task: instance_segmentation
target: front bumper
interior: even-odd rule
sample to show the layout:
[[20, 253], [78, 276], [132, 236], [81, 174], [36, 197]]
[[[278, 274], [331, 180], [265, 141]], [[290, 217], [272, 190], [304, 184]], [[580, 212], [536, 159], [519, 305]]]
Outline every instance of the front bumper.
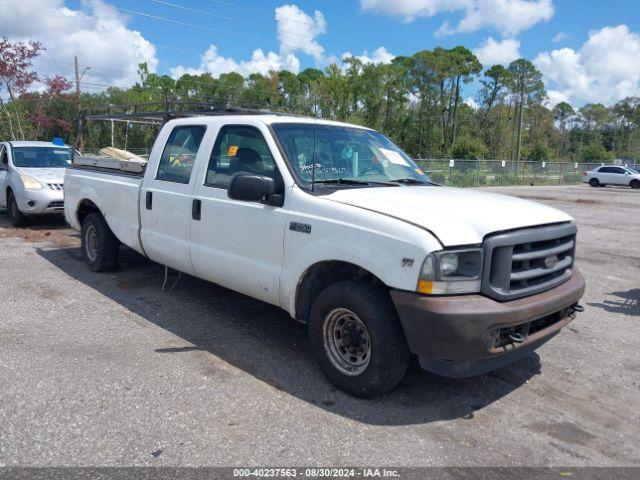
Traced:
[[41, 190], [31, 191], [22, 189], [15, 192], [17, 203], [20, 211], [25, 215], [64, 214], [64, 195], [63, 191], [50, 189], [45, 185]]
[[[566, 282], [550, 290], [508, 302], [499, 302], [478, 294], [454, 296], [426, 296], [410, 292], [392, 291], [391, 296], [400, 318], [410, 350], [419, 356], [421, 366], [428, 371], [449, 377], [466, 377], [490, 371], [512, 362], [533, 351], [555, 335], [566, 325], [575, 318], [575, 306], [584, 293], [585, 285], [584, 280], [578, 270], [574, 268], [572, 277]], [[514, 343], [508, 337], [518, 333], [520, 343]]]

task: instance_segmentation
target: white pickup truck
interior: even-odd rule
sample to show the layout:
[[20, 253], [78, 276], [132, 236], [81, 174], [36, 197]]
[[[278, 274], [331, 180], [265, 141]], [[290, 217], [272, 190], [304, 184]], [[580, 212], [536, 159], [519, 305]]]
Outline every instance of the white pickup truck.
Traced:
[[574, 266], [576, 225], [568, 214], [543, 205], [496, 194], [438, 186], [399, 148], [379, 132], [358, 126], [306, 118], [272, 115], [214, 115], [171, 120], [162, 127], [143, 173], [75, 164], [66, 172], [65, 218], [82, 233], [82, 252], [88, 267], [96, 272], [117, 267], [119, 246], [123, 243], [156, 262], [278, 306], [308, 326], [311, 347], [324, 373], [334, 385], [356, 396], [371, 397], [392, 389], [403, 377], [414, 353], [424, 369], [450, 377], [468, 376], [494, 369], [526, 355], [557, 333], [583, 309], [578, 303], [584, 291], [584, 280]]

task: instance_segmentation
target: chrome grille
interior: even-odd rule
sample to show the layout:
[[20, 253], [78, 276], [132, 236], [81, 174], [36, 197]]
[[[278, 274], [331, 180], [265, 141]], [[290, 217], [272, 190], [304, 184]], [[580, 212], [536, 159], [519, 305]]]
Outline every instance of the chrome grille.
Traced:
[[52, 190], [59, 191], [63, 191], [64, 189], [64, 188], [63, 184], [55, 183], [47, 183], [48, 188]]
[[509, 300], [535, 294], [559, 285], [570, 278], [574, 260], [576, 229], [575, 224], [562, 224], [553, 226], [519, 230], [490, 237], [485, 240], [485, 259], [482, 289], [485, 294], [499, 300]]

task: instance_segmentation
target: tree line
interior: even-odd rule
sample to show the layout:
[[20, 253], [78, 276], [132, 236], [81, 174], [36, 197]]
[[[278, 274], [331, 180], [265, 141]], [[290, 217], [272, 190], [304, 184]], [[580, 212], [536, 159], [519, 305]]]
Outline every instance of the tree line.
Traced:
[[[421, 158], [518, 159], [536, 161], [550, 160], [600, 162], [619, 158], [640, 160], [640, 97], [628, 97], [613, 105], [587, 104], [577, 109], [565, 101], [549, 108], [542, 75], [529, 60], [519, 59], [506, 66], [483, 66], [473, 52], [462, 46], [420, 51], [411, 56], [398, 56], [389, 64], [365, 63], [356, 57], [346, 58], [341, 65], [332, 64], [323, 69], [308, 68], [297, 74], [287, 71], [272, 71], [265, 75], [255, 73], [244, 77], [237, 72], [225, 73], [216, 78], [207, 72], [197, 75], [185, 74], [178, 78], [150, 73], [145, 64], [138, 65], [139, 81], [129, 88], [107, 86], [95, 93], [72, 91], [73, 82], [60, 75], [41, 78], [31, 65], [44, 48], [39, 42], [12, 42], [5, 38], [0, 43], [0, 134], [2, 139], [47, 139], [61, 137], [71, 144], [77, 143], [79, 129], [83, 130], [83, 143], [88, 149], [111, 145], [112, 135], [115, 146], [144, 150], [150, 148], [157, 129], [134, 124], [120, 124], [112, 131], [108, 125], [92, 121], [84, 129], [78, 119], [83, 115], [105, 111], [103, 105], [119, 105], [120, 111], [127, 111], [126, 105], [147, 104], [146, 109], [178, 108], [186, 103], [233, 108], [265, 109], [349, 122], [369, 126], [385, 133], [410, 154]], [[473, 102], [464, 101], [464, 92], [473, 82]]]

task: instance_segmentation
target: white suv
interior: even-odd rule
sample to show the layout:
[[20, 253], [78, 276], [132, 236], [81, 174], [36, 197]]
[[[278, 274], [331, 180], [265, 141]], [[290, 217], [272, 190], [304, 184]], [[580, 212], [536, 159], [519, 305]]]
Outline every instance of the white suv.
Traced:
[[588, 184], [593, 187], [603, 187], [607, 185], [619, 185], [628, 186], [634, 189], [640, 188], [640, 172], [631, 167], [615, 166], [602, 166], [598, 167], [593, 170], [585, 172], [583, 179], [583, 182]]

